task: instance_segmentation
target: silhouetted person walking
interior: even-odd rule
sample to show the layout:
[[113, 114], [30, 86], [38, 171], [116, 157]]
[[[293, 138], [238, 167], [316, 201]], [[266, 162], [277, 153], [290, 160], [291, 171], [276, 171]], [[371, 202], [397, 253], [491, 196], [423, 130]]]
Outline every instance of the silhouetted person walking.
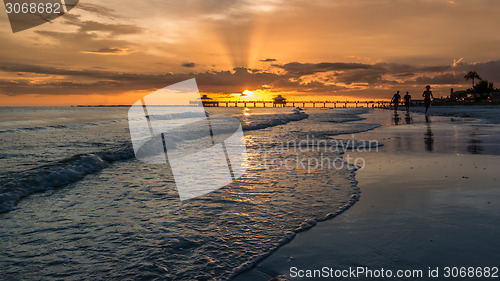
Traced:
[[409, 92], [406, 92], [405, 96], [403, 97], [404, 99], [406, 110], [408, 114], [410, 108], [411, 102], [411, 94], [410, 96]]
[[423, 92], [422, 96], [424, 97], [425, 113], [427, 115], [429, 107], [430, 107], [431, 102], [433, 98], [432, 90], [431, 92], [430, 90], [431, 86], [429, 85], [426, 86], [426, 91]]
[[391, 101], [392, 104], [393, 102], [394, 107], [394, 111], [396, 115], [398, 109], [400, 98], [401, 100], [401, 97], [399, 93], [399, 91], [397, 91], [396, 95], [395, 93]]

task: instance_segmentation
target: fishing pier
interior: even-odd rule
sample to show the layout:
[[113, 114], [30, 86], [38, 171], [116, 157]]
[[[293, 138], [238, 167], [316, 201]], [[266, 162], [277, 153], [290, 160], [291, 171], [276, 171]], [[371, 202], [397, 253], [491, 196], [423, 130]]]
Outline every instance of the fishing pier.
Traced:
[[390, 105], [390, 102], [386, 101], [345, 101], [323, 100], [324, 101], [316, 100], [317, 101], [312, 100], [304, 101], [306, 100], [289, 101], [275, 102], [277, 101], [261, 100], [256, 101], [248, 100], [238, 100], [216, 101], [203, 101], [203, 105], [207, 107], [290, 107], [288, 106], [297, 107], [311, 107], [315, 108], [318, 107], [322, 108], [331, 107], [335, 108], [358, 107], [386, 107]]

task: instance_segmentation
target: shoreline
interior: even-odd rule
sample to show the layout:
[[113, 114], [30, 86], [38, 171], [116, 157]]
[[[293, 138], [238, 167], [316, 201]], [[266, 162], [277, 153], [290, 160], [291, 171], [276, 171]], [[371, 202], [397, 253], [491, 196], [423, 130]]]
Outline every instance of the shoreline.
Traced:
[[[352, 170], [349, 178], [353, 187], [353, 192], [350, 199], [346, 204], [338, 208], [337, 211], [326, 214], [324, 217], [315, 219], [310, 219], [303, 222], [288, 235], [281, 240], [271, 249], [267, 252], [253, 257], [246, 262], [235, 268], [226, 280], [237, 280], [238, 277], [253, 269], [281, 248], [295, 239], [297, 235], [308, 231], [313, 228], [319, 223], [331, 220], [341, 215], [354, 206], [359, 200], [361, 196], [360, 188], [357, 185], [357, 181], [355, 177], [357, 169]], [[342, 158], [345, 164], [352, 165], [344, 160], [342, 154]]]

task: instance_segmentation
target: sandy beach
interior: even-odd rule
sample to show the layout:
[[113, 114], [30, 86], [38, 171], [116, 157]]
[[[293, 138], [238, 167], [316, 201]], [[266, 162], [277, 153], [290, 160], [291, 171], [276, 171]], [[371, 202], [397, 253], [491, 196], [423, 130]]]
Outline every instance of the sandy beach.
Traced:
[[[304, 276], [315, 270], [365, 267], [371, 270], [392, 270], [394, 275], [399, 269], [411, 275], [397, 280], [416, 280], [437, 279], [429, 277], [429, 270], [438, 269], [439, 277], [444, 278], [446, 267], [499, 267], [500, 254], [497, 250], [500, 230], [497, 223], [500, 218], [500, 190], [498, 186], [498, 170], [500, 166], [498, 159], [498, 127], [485, 121], [432, 116], [426, 121], [424, 115], [412, 113], [410, 124], [396, 126], [391, 112], [379, 110], [362, 116], [370, 120], [378, 120], [386, 126], [364, 133], [337, 137], [380, 141], [383, 145], [378, 152], [361, 153], [349, 152], [353, 158], [363, 156], [367, 163], [364, 169], [357, 171], [356, 176], [361, 193], [360, 201], [344, 213], [333, 219], [321, 223], [307, 232], [299, 233], [293, 241], [282, 247], [252, 270], [239, 276], [235, 280], [267, 280], [278, 276], [290, 280], [312, 280]], [[365, 274], [351, 278], [335, 278], [335, 280], [349, 280], [368, 279]], [[415, 277], [419, 269], [422, 277]]]

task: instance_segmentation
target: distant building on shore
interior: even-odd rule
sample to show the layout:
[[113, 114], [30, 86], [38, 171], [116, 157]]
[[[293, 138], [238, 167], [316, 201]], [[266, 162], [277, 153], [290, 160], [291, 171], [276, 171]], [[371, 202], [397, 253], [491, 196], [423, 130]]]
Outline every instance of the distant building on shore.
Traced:
[[286, 106], [287, 101], [286, 98], [285, 98], [280, 95], [276, 96], [278, 97], [273, 98], [273, 105], [274, 107], [281, 106], [283, 107]]
[[452, 89], [451, 87], [450, 94], [450, 99], [453, 101], [458, 101], [466, 99], [468, 95], [467, 91], [462, 91], [464, 90], [458, 91], [454, 91], [453, 87]]
[[444, 103], [455, 102], [462, 103], [466, 103], [485, 102], [487, 103], [492, 102], [500, 102], [500, 93], [496, 92], [485, 93], [473, 92], [469, 89], [465, 90], [454, 91], [452, 87], [450, 91], [450, 96], [444, 99]]
[[202, 105], [206, 107], [217, 107], [219, 106], [219, 102], [214, 100], [206, 95], [205, 93], [202, 97], [195, 101], [189, 101], [189, 105], [193, 106], [194, 105]]

